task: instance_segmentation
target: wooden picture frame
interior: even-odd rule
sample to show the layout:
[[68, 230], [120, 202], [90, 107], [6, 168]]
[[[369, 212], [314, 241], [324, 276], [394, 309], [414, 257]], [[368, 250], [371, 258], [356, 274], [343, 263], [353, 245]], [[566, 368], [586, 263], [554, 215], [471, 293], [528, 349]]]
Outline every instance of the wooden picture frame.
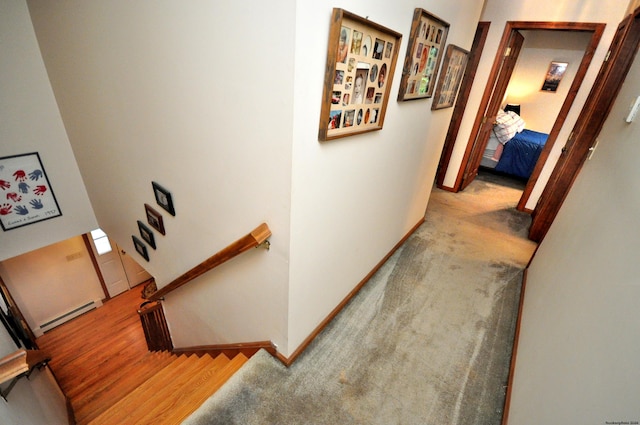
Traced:
[[334, 8], [332, 14], [319, 128], [318, 139], [324, 141], [382, 129], [394, 74], [402, 35], [395, 31], [339, 8]]
[[158, 205], [159, 205], [173, 216], [175, 216], [175, 210], [171, 194], [169, 191], [157, 183], [156, 182], [152, 182], [153, 189], [155, 198]]
[[552, 92], [556, 92], [561, 81], [565, 73], [568, 66], [567, 62], [552, 61], [549, 66], [542, 86], [541, 91]]
[[137, 222], [141, 238], [150, 246], [155, 250], [156, 246], [154, 234], [151, 229], [148, 228], [142, 221], [138, 220]]
[[455, 104], [455, 100], [464, 75], [467, 63], [469, 51], [463, 49], [458, 46], [451, 44], [447, 46], [442, 67], [436, 88], [433, 101], [431, 108], [433, 110], [441, 109], [451, 107]]
[[398, 101], [404, 101], [428, 98], [432, 97], [450, 25], [441, 19], [421, 8], [415, 8], [411, 29], [411, 34], [406, 53], [398, 96]]
[[144, 204], [146, 213], [147, 221], [151, 226], [163, 235], [165, 235], [165, 229], [162, 215], [159, 213], [148, 204]]
[[132, 235], [132, 238], [135, 249], [147, 262], [149, 261], [149, 257], [146, 245], [138, 238], [134, 235]]
[[3, 232], [57, 217], [63, 216], [39, 155], [36, 151], [23, 154], [1, 157], [0, 162], [0, 204], [0, 224]]

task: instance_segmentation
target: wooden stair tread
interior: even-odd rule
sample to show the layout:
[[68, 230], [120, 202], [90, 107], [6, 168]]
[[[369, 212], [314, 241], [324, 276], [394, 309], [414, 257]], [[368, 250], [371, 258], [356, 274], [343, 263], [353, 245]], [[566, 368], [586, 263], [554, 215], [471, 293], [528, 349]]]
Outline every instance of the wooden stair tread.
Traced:
[[138, 362], [132, 365], [121, 373], [113, 376], [111, 379], [104, 381], [102, 386], [86, 396], [78, 397], [76, 402], [72, 403], [78, 425], [86, 424], [97, 417], [110, 407], [125, 397], [175, 359], [176, 357], [167, 352], [160, 352], [158, 353], [150, 353]]
[[142, 423], [157, 424], [178, 425], [194, 412], [210, 397], [236, 372], [237, 372], [248, 359], [244, 354], [238, 354], [216, 373], [203, 376], [189, 388], [182, 391], [170, 399], [166, 399], [164, 403], [145, 416]]
[[239, 354], [230, 360], [224, 355], [219, 355], [214, 359], [207, 355], [201, 357], [190, 356], [180, 368], [174, 368], [173, 363], [168, 366], [120, 401], [89, 423], [93, 425], [105, 425], [130, 423], [135, 424], [178, 424], [195, 410], [222, 385], [248, 360], [246, 356]]

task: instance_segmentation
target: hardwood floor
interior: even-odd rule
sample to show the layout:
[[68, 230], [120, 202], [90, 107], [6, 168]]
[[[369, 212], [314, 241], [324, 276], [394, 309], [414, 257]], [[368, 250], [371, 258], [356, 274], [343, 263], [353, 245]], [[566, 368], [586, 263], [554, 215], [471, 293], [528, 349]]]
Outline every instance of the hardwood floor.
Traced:
[[144, 301], [141, 297], [141, 285], [105, 302], [103, 306], [55, 328], [36, 340], [39, 347], [49, 353], [52, 358], [50, 365], [61, 387], [70, 400], [78, 424], [88, 423], [92, 419], [122, 398], [128, 392], [135, 388], [168, 362], [171, 357], [168, 353], [149, 353], [136, 309]]

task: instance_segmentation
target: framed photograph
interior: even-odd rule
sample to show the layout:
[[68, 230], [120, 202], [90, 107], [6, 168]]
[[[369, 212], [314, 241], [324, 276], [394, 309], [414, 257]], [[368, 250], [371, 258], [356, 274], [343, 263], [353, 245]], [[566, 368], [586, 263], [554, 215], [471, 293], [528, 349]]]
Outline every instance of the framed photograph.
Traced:
[[450, 25], [441, 19], [420, 8], [415, 8], [409, 42], [407, 48], [398, 97], [399, 101], [420, 99], [432, 97], [436, 83], [437, 76]]
[[155, 250], [156, 248], [155, 238], [153, 233], [152, 230], [147, 227], [142, 221], [138, 220], [137, 222], [141, 238], [150, 246]]
[[0, 157], [0, 225], [4, 231], [10, 230], [63, 215], [62, 214], [38, 153], [34, 152], [18, 155]]
[[175, 216], [175, 211], [172, 198], [170, 192], [155, 182], [152, 182], [152, 184], [156, 201], [159, 205], [173, 216]]
[[447, 108], [453, 106], [461, 83], [465, 72], [469, 52], [457, 46], [451, 44], [447, 46], [441, 71], [437, 84], [431, 109], [433, 110]]
[[149, 205], [145, 203], [145, 208], [147, 220], [148, 224], [159, 232], [163, 235], [165, 235], [165, 229], [162, 215], [155, 210]]
[[541, 91], [556, 92], [559, 85], [567, 69], [568, 63], [564, 62], [560, 62], [552, 61], [549, 67], [547, 72], [542, 86]]
[[149, 257], [146, 245], [138, 238], [134, 235], [132, 235], [132, 239], [136, 250], [147, 262], [149, 261]]
[[339, 8], [334, 8], [331, 22], [318, 139], [324, 141], [382, 129], [402, 35], [383, 26]]

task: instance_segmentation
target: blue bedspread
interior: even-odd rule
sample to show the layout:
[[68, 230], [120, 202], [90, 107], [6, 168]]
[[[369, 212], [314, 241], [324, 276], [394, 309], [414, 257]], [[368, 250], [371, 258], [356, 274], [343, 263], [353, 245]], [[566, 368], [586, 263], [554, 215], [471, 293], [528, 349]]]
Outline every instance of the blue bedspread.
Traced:
[[497, 165], [496, 164], [495, 170], [528, 179], [532, 172], [549, 135], [535, 131], [526, 129], [519, 133], [515, 136], [504, 145], [504, 150]]

